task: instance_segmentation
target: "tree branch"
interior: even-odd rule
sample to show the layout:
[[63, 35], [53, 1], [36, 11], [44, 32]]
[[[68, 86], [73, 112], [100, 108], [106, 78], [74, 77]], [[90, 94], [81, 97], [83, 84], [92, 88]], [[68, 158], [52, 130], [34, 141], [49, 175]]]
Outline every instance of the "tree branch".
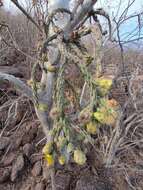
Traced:
[[93, 8], [93, 5], [98, 1], [96, 0], [90, 0], [83, 5], [82, 6], [82, 7], [77, 13], [72, 21], [69, 21], [65, 27], [64, 32], [64, 38], [65, 40], [69, 40], [70, 37], [72, 32], [73, 32], [74, 29], [84, 18]]
[[[38, 93], [38, 107], [35, 106], [36, 113], [42, 125], [44, 133], [45, 133], [48, 142], [49, 140], [50, 142], [51, 135], [50, 137], [49, 131], [51, 128], [51, 121], [49, 115], [49, 113], [51, 109], [53, 102], [53, 98], [54, 88], [55, 82], [57, 78], [57, 76], [56, 72], [51, 72], [47, 70], [46, 76], [43, 77], [45, 77], [44, 81], [45, 89], [44, 89]], [[54, 53], [53, 54], [55, 59], [50, 61], [49, 59], [49, 64], [56, 67], [56, 66], [59, 67], [61, 57], [60, 48], [54, 46], [53, 47], [53, 51], [56, 51], [56, 47], [57, 49], [57, 53], [54, 56]], [[41, 110], [41, 106], [44, 105], [44, 106]]]
[[28, 19], [38, 28], [40, 32], [44, 32], [42, 30], [36, 21], [27, 13], [23, 7], [19, 4], [17, 0], [11, 0], [16, 6]]
[[93, 11], [93, 14], [99, 15], [104, 17], [108, 20], [109, 32], [109, 38], [111, 41], [112, 35], [112, 28], [110, 18], [108, 14], [102, 9], [98, 9], [95, 11]]
[[7, 74], [0, 72], [0, 81], [8, 80], [6, 81], [8, 81], [15, 86], [15, 88], [32, 100], [33, 100], [33, 96], [31, 88], [29, 87], [23, 82], [19, 79], [15, 77], [12, 75]]

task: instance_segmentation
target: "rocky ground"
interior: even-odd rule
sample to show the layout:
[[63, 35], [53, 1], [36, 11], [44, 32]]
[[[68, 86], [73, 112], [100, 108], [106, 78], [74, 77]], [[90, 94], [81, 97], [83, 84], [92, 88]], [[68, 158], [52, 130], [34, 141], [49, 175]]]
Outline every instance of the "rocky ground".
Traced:
[[[42, 157], [41, 151], [45, 141], [41, 126], [36, 117], [33, 108], [32, 103], [25, 98], [20, 96], [6, 81], [4, 84], [1, 84], [0, 91], [0, 104], [1, 108], [0, 113], [0, 190], [51, 190], [50, 176], [49, 171], [46, 166]], [[130, 190], [134, 189], [141, 190], [143, 189], [143, 184], [142, 179], [143, 175], [142, 170], [138, 171], [133, 171], [127, 174], [125, 170], [119, 170], [113, 168], [106, 170], [96, 165], [96, 169], [94, 169], [88, 164], [85, 166], [81, 167], [71, 164], [66, 168], [62, 168], [56, 172], [55, 182], [56, 181], [57, 190]], [[9, 65], [4, 65], [0, 66], [0, 71], [12, 74], [19, 77], [23, 80], [25, 80], [29, 77], [26, 71], [23, 63], [19, 67], [15, 63], [12, 67]], [[134, 161], [134, 158], [126, 154], [126, 157], [124, 154], [123, 159], [127, 159], [128, 157], [127, 163]], [[143, 168], [143, 164], [137, 167]], [[137, 150], [136, 156], [138, 156], [139, 151]], [[7, 110], [11, 107], [10, 111]], [[141, 159], [142, 155], [138, 158]]]

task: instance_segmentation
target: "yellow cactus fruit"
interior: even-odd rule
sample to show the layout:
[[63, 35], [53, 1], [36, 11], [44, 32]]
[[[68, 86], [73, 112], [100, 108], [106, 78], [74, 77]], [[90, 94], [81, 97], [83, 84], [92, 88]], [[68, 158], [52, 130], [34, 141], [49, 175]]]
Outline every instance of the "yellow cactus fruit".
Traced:
[[53, 143], [52, 142], [48, 142], [43, 148], [42, 153], [45, 154], [50, 154], [52, 152], [53, 148]]
[[92, 114], [91, 110], [88, 108], [84, 108], [79, 114], [78, 118], [79, 122], [85, 124], [89, 122], [91, 120]]
[[66, 159], [64, 155], [61, 155], [58, 159], [58, 160], [60, 164], [60, 165], [64, 165], [66, 161]]
[[97, 130], [97, 126], [94, 122], [90, 122], [86, 125], [86, 129], [89, 134], [96, 134]]
[[50, 117], [54, 120], [54, 119], [58, 119], [59, 118], [61, 113], [59, 109], [56, 107], [55, 107], [51, 109], [50, 113]]
[[52, 154], [48, 154], [44, 155], [44, 157], [47, 162], [48, 167], [49, 166], [53, 166], [54, 164], [54, 158]]
[[67, 153], [69, 153], [73, 152], [74, 148], [73, 144], [71, 143], [70, 142], [67, 146]]
[[114, 125], [116, 121], [118, 114], [117, 112], [112, 109], [103, 109], [105, 108], [101, 109], [103, 108], [100, 109], [96, 112], [93, 114], [97, 121], [98, 121], [102, 124], [110, 125]]
[[114, 125], [118, 116], [118, 110], [117, 112], [118, 107], [118, 103], [117, 101], [113, 99], [109, 100], [105, 98], [101, 98], [103, 99], [100, 99], [100, 102], [99, 107], [95, 113], [93, 115], [97, 121], [98, 121], [102, 124], [110, 125]]
[[104, 124], [104, 121], [105, 117], [104, 113], [97, 111], [98, 112], [94, 112], [94, 114], [93, 114], [96, 120], [103, 124]]
[[110, 89], [112, 85], [112, 80], [110, 79], [102, 78], [98, 78], [95, 80], [96, 84], [100, 87], [100, 92], [101, 96], [104, 96], [108, 94], [108, 92]]
[[86, 157], [84, 153], [85, 152], [83, 152], [80, 150], [75, 150], [74, 153], [74, 160], [77, 164], [82, 165], [86, 163]]
[[48, 110], [48, 106], [46, 104], [42, 103], [38, 104], [37, 108], [39, 111], [43, 111], [43, 112]]
[[96, 79], [97, 86], [98, 85], [102, 88], [108, 89], [109, 90], [111, 88], [112, 84], [112, 80], [111, 79], [103, 78], [100, 78]]
[[47, 64], [46, 69], [48, 70], [46, 71], [52, 72], [56, 72], [57, 71], [57, 67], [53, 65]]

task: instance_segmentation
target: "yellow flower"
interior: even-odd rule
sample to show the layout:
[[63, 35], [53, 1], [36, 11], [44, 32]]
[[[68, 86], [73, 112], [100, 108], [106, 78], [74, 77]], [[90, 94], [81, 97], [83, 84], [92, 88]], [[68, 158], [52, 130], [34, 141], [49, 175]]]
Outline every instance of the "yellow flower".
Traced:
[[54, 164], [54, 160], [53, 155], [49, 154], [45, 154], [44, 157], [47, 162], [48, 167], [49, 166], [53, 166]]
[[42, 153], [45, 154], [50, 154], [52, 152], [53, 148], [53, 143], [52, 142], [48, 142], [43, 148]]
[[59, 163], [62, 165], [64, 165], [66, 161], [66, 160], [65, 156], [61, 155], [58, 159]]
[[77, 164], [81, 165], [85, 164], [86, 160], [86, 156], [85, 156], [84, 152], [83, 152], [80, 150], [75, 150], [74, 153], [74, 160]]
[[89, 134], [96, 134], [97, 130], [97, 127], [95, 123], [94, 122], [90, 122], [86, 125], [86, 129]]

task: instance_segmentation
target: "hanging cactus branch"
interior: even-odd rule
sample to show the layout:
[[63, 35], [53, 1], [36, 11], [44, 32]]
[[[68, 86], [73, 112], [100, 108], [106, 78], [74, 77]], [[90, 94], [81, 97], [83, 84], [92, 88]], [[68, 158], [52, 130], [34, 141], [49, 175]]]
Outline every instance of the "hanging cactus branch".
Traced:
[[[102, 69], [101, 65], [102, 61], [102, 28], [99, 22], [95, 18], [94, 20], [97, 27], [97, 31], [91, 26], [84, 25], [87, 19], [88, 19], [92, 16], [101, 15], [108, 19], [110, 35], [111, 35], [111, 28], [109, 16], [102, 10], [93, 11], [93, 7], [97, 2], [97, 0], [82, 1], [76, 5], [72, 11], [60, 7], [44, 17], [41, 25], [39, 24], [30, 16], [25, 11], [17, 1], [13, 0], [11, 1], [23, 12], [40, 31], [40, 42], [38, 46], [37, 53], [39, 55], [38, 60], [33, 66], [30, 80], [25, 84], [18, 79], [8, 75], [0, 73], [0, 80], [8, 80], [12, 83], [32, 100], [34, 104], [36, 113], [41, 123], [47, 142], [43, 148], [43, 157], [51, 170], [52, 188], [55, 189], [54, 177], [55, 169], [60, 165], [64, 166], [72, 162], [83, 166], [87, 161], [88, 145], [91, 144], [99, 158], [100, 153], [96, 151], [96, 144], [95, 142], [98, 137], [99, 130], [105, 125], [110, 126], [114, 125], [118, 116], [118, 105], [116, 101], [108, 99], [108, 94], [112, 84], [112, 80], [101, 77]], [[96, 44], [96, 52], [94, 56], [90, 55], [86, 47], [82, 42], [82, 37], [92, 33], [95, 38]], [[82, 80], [83, 90], [69, 78], [65, 78], [73, 71], [69, 69], [69, 66], [76, 67], [76, 69], [80, 71], [79, 76]], [[67, 15], [69, 19], [64, 25], [64, 26], [56, 24], [55, 20], [62, 21], [58, 18], [58, 14]], [[91, 74], [89, 67], [92, 65], [96, 65], [95, 75]], [[36, 74], [38, 66], [41, 70], [41, 79], [38, 80]], [[41, 16], [37, 22], [41, 23]], [[84, 96], [87, 92], [87, 97]]]

